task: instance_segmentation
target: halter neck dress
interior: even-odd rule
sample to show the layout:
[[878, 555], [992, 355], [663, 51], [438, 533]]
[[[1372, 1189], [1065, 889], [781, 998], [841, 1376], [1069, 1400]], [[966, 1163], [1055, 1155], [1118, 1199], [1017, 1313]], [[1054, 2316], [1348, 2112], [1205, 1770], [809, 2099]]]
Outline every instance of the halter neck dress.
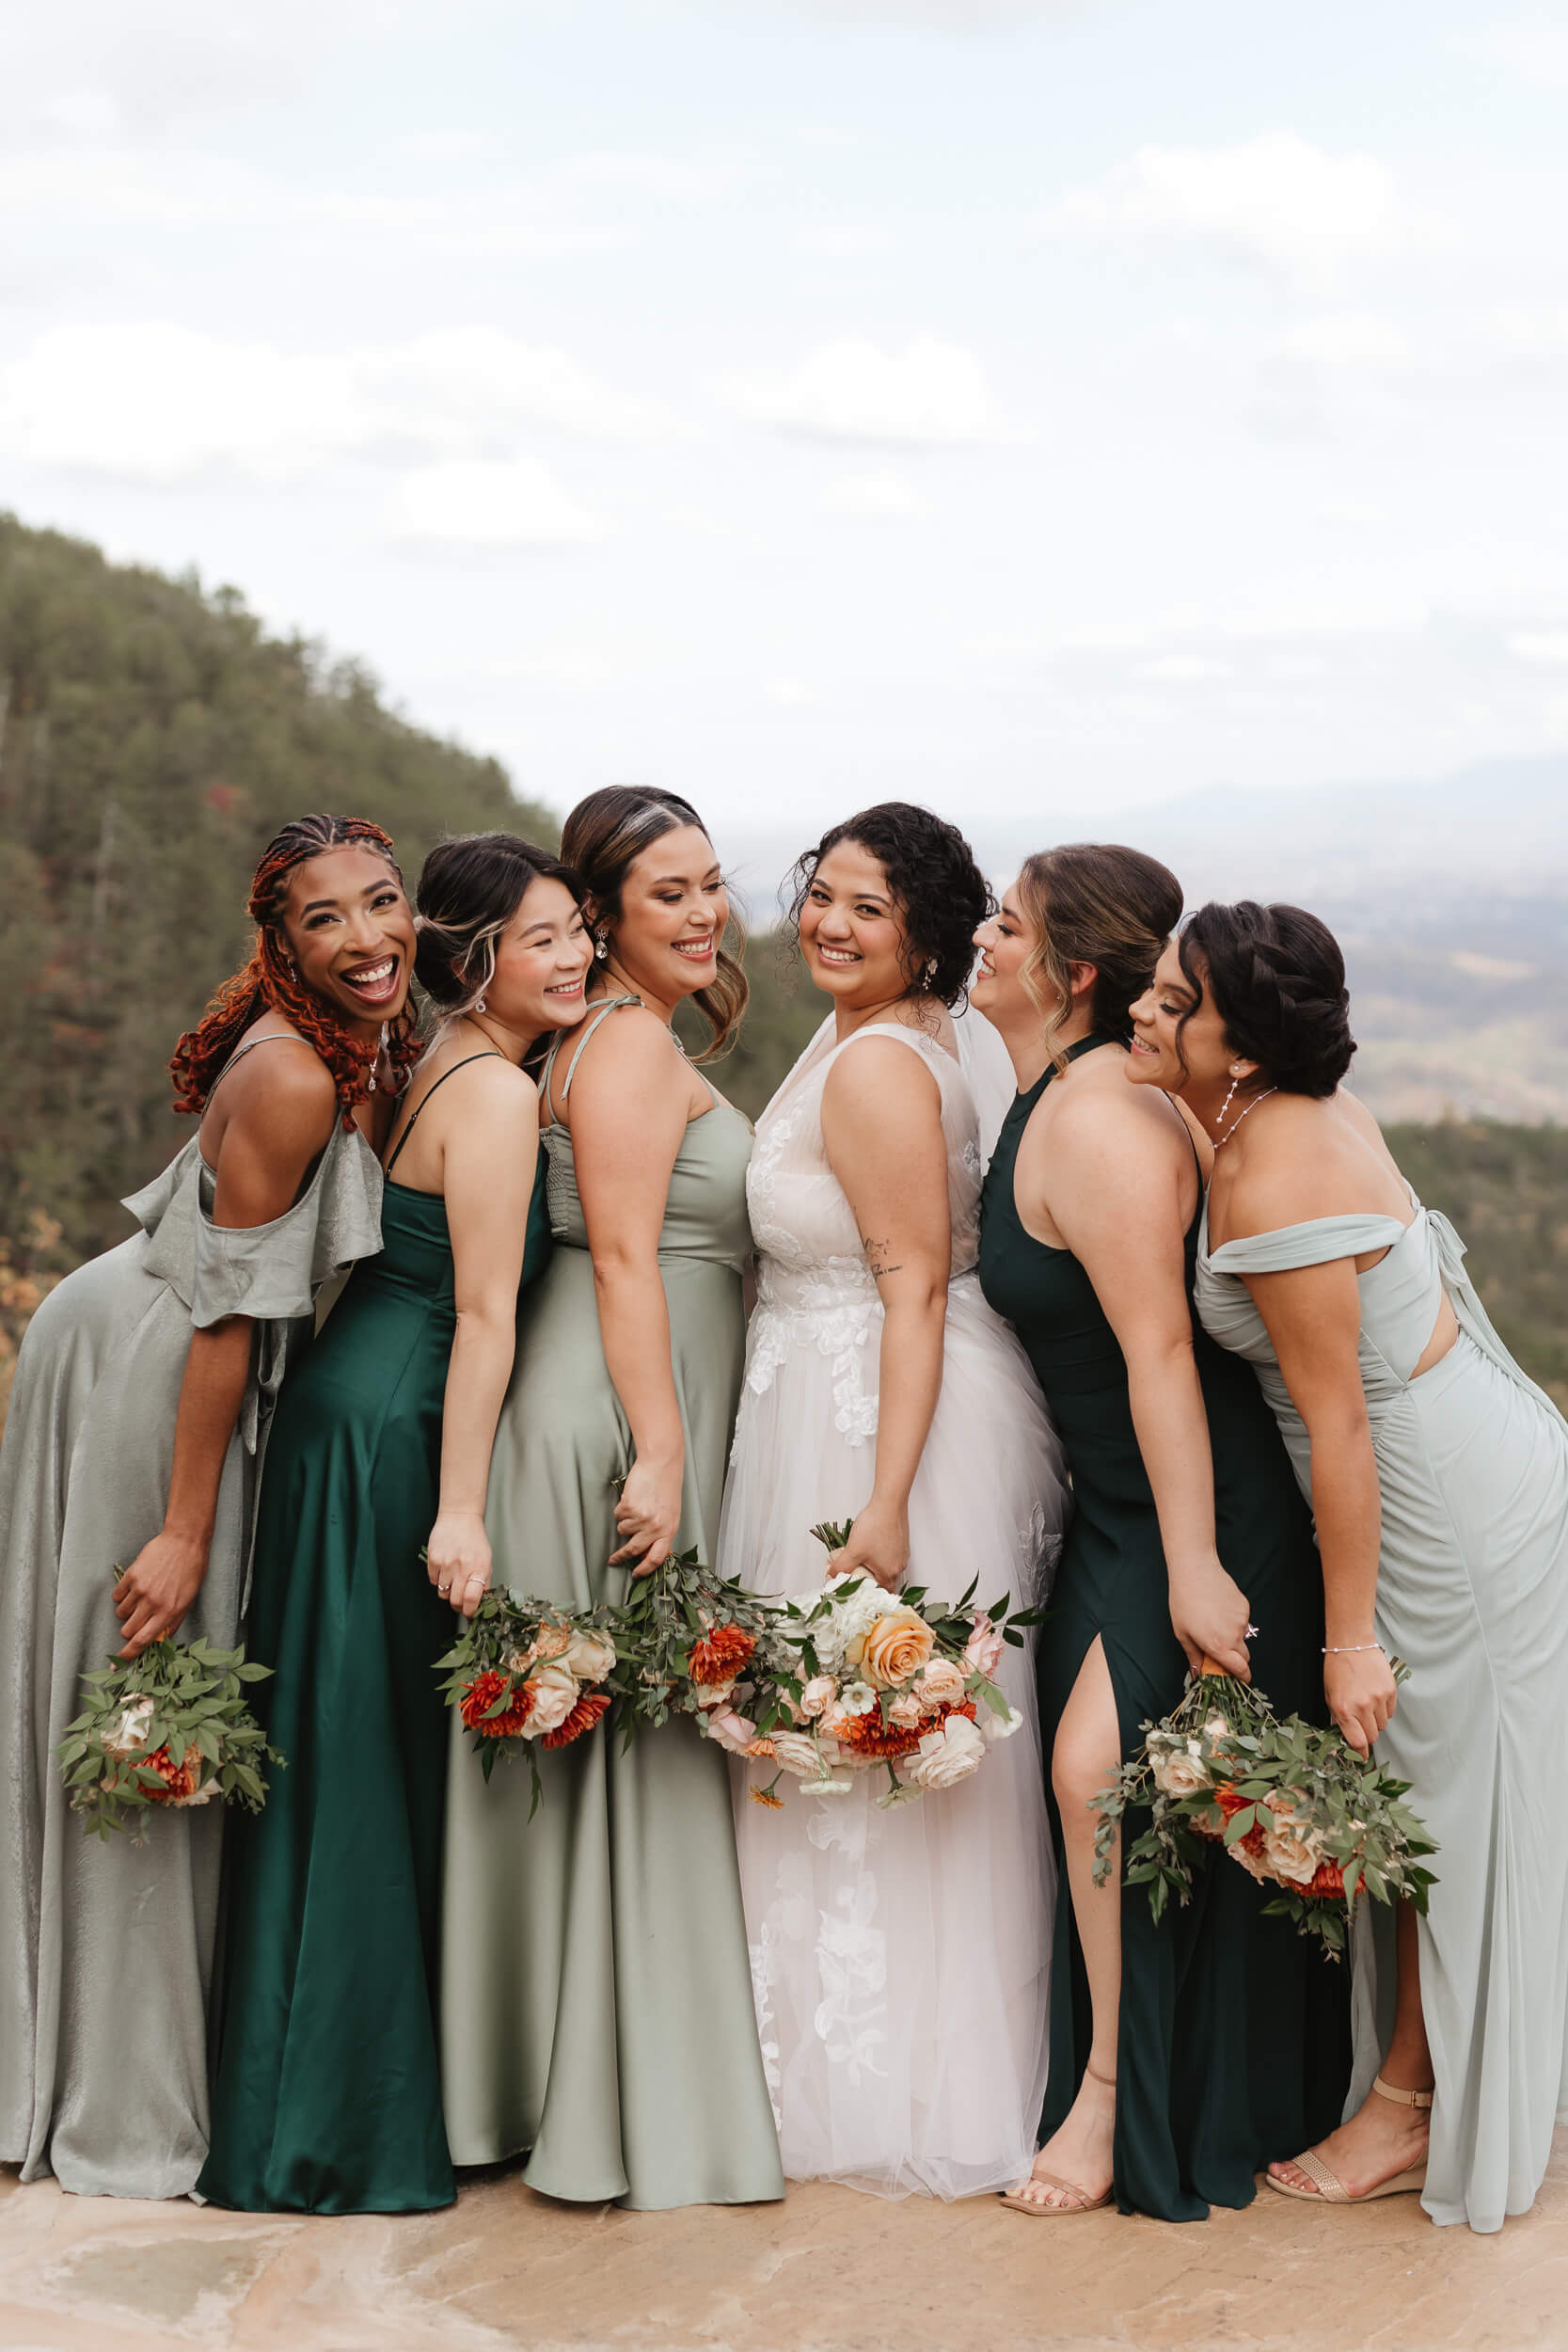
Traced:
[[[777, 2199], [784, 2187], [754, 2021], [724, 1756], [684, 1718], [640, 1736], [629, 1751], [609, 1731], [538, 1756], [545, 1795], [531, 1823], [529, 1775], [502, 1766], [486, 1784], [454, 1717], [448, 1789], [441, 1986], [441, 2049], [449, 2140], [457, 2164], [491, 2163], [527, 2150], [526, 2184], [559, 2199], [647, 2209]], [[524, 1311], [517, 1361], [495, 1440], [486, 1516], [499, 1583], [577, 1609], [625, 1597], [629, 1571], [610, 1565], [618, 1487], [634, 1460], [629, 1428], [604, 1359], [592, 1263], [569, 1129], [554, 1119], [543, 1129], [554, 1256]], [[719, 1099], [687, 1125], [670, 1179], [657, 1257], [669, 1311], [673, 1376], [687, 1444], [683, 1508], [675, 1547], [715, 1559], [721, 1491], [744, 1357], [743, 1270], [752, 1250], [744, 1190], [752, 1131], [739, 1111]], [[598, 1003], [570, 1041], [562, 1102], [596, 1028], [634, 995]], [[546, 1104], [560, 1040], [540, 1079]]]
[[[436, 1517], [445, 1392], [455, 1324], [453, 1257], [443, 1197], [398, 1184], [390, 1174], [431, 1098], [477, 1056], [451, 1067], [426, 1090], [389, 1160], [382, 1204], [383, 1253], [355, 1273], [281, 1401], [261, 1496], [248, 1633], [251, 1655], [277, 1672], [253, 1689], [255, 1709], [288, 1763], [275, 1771], [262, 1814], [236, 1817], [228, 1884], [227, 1972], [217, 2033], [212, 2150], [198, 2186], [211, 2201], [245, 2210], [327, 2213], [422, 2211], [450, 2203], [455, 2194], [441, 2114], [435, 1999], [448, 1713], [434, 1665], [455, 1637], [456, 1620], [419, 1557]], [[521, 1294], [539, 1277], [549, 1253], [541, 1156], [529, 1215]]]
[[[1262, 1916], [1270, 1893], [1218, 1852], [1201, 1869], [1191, 1903], [1154, 1924], [1144, 1885], [1124, 1886], [1121, 1906], [1122, 1963], [1114, 2164], [1118, 2206], [1172, 2221], [1204, 2218], [1211, 2203], [1244, 2207], [1256, 2194], [1255, 2174], [1270, 2161], [1292, 2154], [1339, 2121], [1350, 2065], [1347, 1979], [1284, 1919]], [[1098, 1635], [1113, 1684], [1123, 1758], [1140, 1746], [1143, 1724], [1165, 1716], [1182, 1696], [1188, 1667], [1169, 1618], [1166, 1568], [1153, 1496], [1133, 1427], [1125, 1357], [1081, 1262], [1028, 1234], [1015, 1204], [1017, 1157], [1030, 1117], [1057, 1073], [1053, 1065], [1007, 1113], [984, 1187], [979, 1270], [987, 1298], [1016, 1327], [1066, 1445], [1075, 1508], [1038, 1652], [1041, 1728], [1047, 1755], [1086, 1655]], [[1218, 1555], [1244, 1590], [1259, 1633], [1250, 1648], [1255, 1680], [1280, 1709], [1322, 1721], [1323, 1581], [1309, 1519], [1277, 1434], [1255, 1387], [1195, 1323], [1194, 1343], [1213, 1460]], [[1080, 2086], [1091, 2035], [1090, 2005], [1072, 1906], [1064, 1882], [1055, 1913], [1051, 2072], [1039, 2133], [1043, 2142], [1064, 2121]], [[1198, 1211], [1184, 1240], [1189, 1296], [1196, 1254]], [[1069, 1063], [1110, 1040], [1094, 1034], [1068, 1049]], [[1051, 1794], [1052, 1833], [1061, 1865], [1061, 1820]]]
[[[222, 1471], [207, 1577], [176, 1638], [236, 1643], [261, 1465], [286, 1363], [309, 1336], [314, 1295], [332, 1277], [378, 1249], [381, 1170], [364, 1136], [337, 1120], [299, 1199], [279, 1216], [253, 1229], [214, 1223], [215, 1180], [193, 1135], [161, 1175], [124, 1202], [141, 1230], [64, 1279], [34, 1314], [18, 1358], [0, 1465], [0, 2161], [22, 2165], [24, 2181], [53, 2170], [69, 2191], [143, 2198], [181, 2197], [194, 2185], [207, 2149], [207, 2006], [218, 1911], [222, 1806], [161, 1810], [137, 1846], [128, 1836], [88, 1837], [70, 1812], [55, 1749], [80, 1707], [81, 1676], [107, 1665], [122, 1641], [111, 1597], [114, 1578], [161, 1529], [166, 1505], [177, 1409], [193, 1332], [237, 1314], [255, 1321], [251, 1375]], [[314, 1048], [290, 1032], [242, 1043], [219, 1077], [264, 1044]]]
[[[1208, 1249], [1206, 1219], [1197, 1265], [1197, 1307], [1212, 1338], [1252, 1366], [1290, 1451], [1304, 1493], [1311, 1494], [1311, 1443], [1243, 1279], [1385, 1250], [1360, 1277], [1360, 1363], [1383, 1510], [1375, 1622], [1379, 1639], [1411, 1669], [1377, 1750], [1438, 1842], [1429, 1915], [1419, 1925], [1420, 1990], [1435, 2076], [1424, 2208], [1433, 2220], [1489, 2233], [1533, 2203], [1568, 2097], [1564, 2070], [1568, 1968], [1568, 1422], [1507, 1353], [1464, 1269], [1464, 1246], [1445, 1217], [1411, 1197], [1412, 1221], [1364, 1214], [1315, 1219]], [[1392, 1915], [1374, 1906], [1356, 1940], [1355, 2074], [1350, 2105], [1365, 2098], [1392, 2028]], [[1453, 1346], [1419, 1376], [1413, 1376], [1447, 1295], [1461, 1327]]]

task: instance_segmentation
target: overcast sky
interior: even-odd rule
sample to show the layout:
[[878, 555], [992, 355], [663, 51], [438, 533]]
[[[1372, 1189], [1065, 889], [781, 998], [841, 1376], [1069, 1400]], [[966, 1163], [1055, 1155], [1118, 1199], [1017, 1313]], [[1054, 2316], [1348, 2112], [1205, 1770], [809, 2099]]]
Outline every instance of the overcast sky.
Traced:
[[1568, 744], [1568, 10], [1449, 0], [56, 0], [9, 16], [0, 195], [0, 502], [140, 559], [238, 585], [264, 617], [365, 658], [409, 717], [503, 757], [520, 787], [560, 806], [601, 781], [648, 779], [689, 791], [722, 833], [816, 824], [871, 797], [905, 793], [977, 821], [1125, 806], [1200, 786], [1435, 775], [1473, 758]]

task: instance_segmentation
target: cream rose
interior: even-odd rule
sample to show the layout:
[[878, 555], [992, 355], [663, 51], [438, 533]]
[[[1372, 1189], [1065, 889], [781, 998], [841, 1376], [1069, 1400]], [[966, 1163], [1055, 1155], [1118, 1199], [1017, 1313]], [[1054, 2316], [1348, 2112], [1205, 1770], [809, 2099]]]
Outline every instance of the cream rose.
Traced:
[[770, 1736], [776, 1762], [795, 1779], [809, 1780], [822, 1777], [825, 1768], [824, 1760], [819, 1757], [816, 1742], [806, 1735], [793, 1732], [775, 1731]]
[[1200, 1793], [1210, 1787], [1210, 1772], [1201, 1760], [1181, 1750], [1167, 1750], [1153, 1753], [1150, 1758], [1151, 1772], [1157, 1788], [1164, 1795], [1174, 1798], [1185, 1798]]
[[982, 1674], [989, 1679], [994, 1673], [1000, 1661], [1004, 1646], [1004, 1636], [981, 1612], [976, 1617], [964, 1654], [971, 1671]]
[[914, 1610], [901, 1606], [879, 1617], [867, 1631], [859, 1663], [864, 1679], [879, 1690], [887, 1690], [908, 1679], [931, 1658], [935, 1639], [932, 1629]]
[[594, 1683], [602, 1682], [614, 1668], [618, 1657], [613, 1643], [604, 1633], [578, 1630], [572, 1634], [562, 1654], [565, 1663], [579, 1679]]
[[578, 1681], [562, 1661], [553, 1661], [536, 1668], [523, 1686], [531, 1696], [531, 1706], [524, 1726], [525, 1737], [537, 1737], [558, 1729], [571, 1712], [579, 1695]]
[[758, 1737], [755, 1722], [742, 1716], [727, 1706], [702, 1709], [707, 1736], [729, 1754], [744, 1755]]
[[924, 1738], [917, 1752], [905, 1760], [904, 1775], [909, 1782], [927, 1791], [940, 1791], [958, 1784], [977, 1770], [985, 1752], [985, 1742], [975, 1724], [963, 1715], [949, 1716], [942, 1729]]
[[118, 1721], [102, 1734], [103, 1745], [108, 1755], [123, 1759], [144, 1745], [148, 1727], [155, 1711], [154, 1700], [150, 1696], [131, 1695]]
[[966, 1686], [966, 1676], [955, 1662], [943, 1657], [932, 1657], [920, 1675], [915, 1687], [926, 1705], [931, 1708], [955, 1705], [963, 1698]]
[[925, 1698], [911, 1691], [904, 1692], [888, 1704], [887, 1716], [890, 1723], [901, 1729], [912, 1729], [925, 1720], [928, 1710]]

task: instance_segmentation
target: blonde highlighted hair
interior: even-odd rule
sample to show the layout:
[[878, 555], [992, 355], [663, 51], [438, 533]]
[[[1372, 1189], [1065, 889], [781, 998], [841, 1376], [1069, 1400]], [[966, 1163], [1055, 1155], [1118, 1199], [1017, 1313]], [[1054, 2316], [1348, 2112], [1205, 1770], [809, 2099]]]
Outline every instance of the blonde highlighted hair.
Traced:
[[1021, 975], [1024, 988], [1042, 1015], [1056, 1069], [1066, 1068], [1066, 1056], [1051, 1042], [1070, 1013], [1073, 1001], [1070, 966], [1091, 963], [1097, 972], [1087, 1003], [1095, 1031], [1126, 1043], [1132, 1037], [1131, 1006], [1149, 987], [1159, 957], [1180, 919], [1183, 903], [1180, 884], [1167, 867], [1148, 854], [1116, 844], [1071, 844], [1038, 852], [1025, 861], [1013, 886], [1021, 911], [1036, 936]]

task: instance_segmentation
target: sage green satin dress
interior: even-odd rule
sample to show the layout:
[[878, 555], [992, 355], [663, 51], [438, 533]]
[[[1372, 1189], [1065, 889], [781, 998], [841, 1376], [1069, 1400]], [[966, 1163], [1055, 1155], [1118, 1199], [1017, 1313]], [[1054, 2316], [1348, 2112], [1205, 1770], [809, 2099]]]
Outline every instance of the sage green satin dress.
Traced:
[[[257, 1478], [287, 1359], [309, 1342], [313, 1297], [325, 1282], [377, 1248], [381, 1171], [364, 1136], [337, 1123], [300, 1198], [279, 1216], [253, 1229], [214, 1224], [215, 1180], [193, 1135], [161, 1175], [124, 1203], [140, 1230], [64, 1279], [32, 1318], [18, 1359], [0, 1467], [0, 2163], [20, 2164], [24, 2181], [52, 2171], [71, 2193], [149, 2199], [184, 2196], [195, 2184], [208, 2145], [207, 2005], [219, 1909], [223, 1807], [164, 1808], [143, 1839], [89, 1837], [70, 1810], [55, 1749], [81, 1707], [81, 1676], [106, 1665], [122, 1642], [112, 1602], [113, 1575], [159, 1532], [166, 1507], [178, 1406], [193, 1332], [240, 1314], [256, 1326], [250, 1378], [223, 1467], [206, 1578], [178, 1637], [234, 1645], [255, 1518]], [[313, 1051], [301, 1038], [280, 1034], [241, 1044], [228, 1066], [263, 1047]]]
[[[1192, 1902], [1153, 1924], [1145, 1886], [1124, 1886], [1114, 2175], [1119, 2208], [1174, 2221], [1206, 2218], [1210, 2204], [1248, 2205], [1259, 2169], [1310, 2144], [1338, 2122], [1350, 2073], [1349, 1972], [1327, 1962], [1286, 1919], [1263, 1916], [1271, 1892], [1216, 1851], [1200, 1869]], [[1143, 1723], [1165, 1716], [1181, 1698], [1188, 1670], [1169, 1617], [1166, 1568], [1153, 1497], [1133, 1426], [1125, 1358], [1085, 1268], [1072, 1253], [1032, 1238], [1018, 1215], [1014, 1191], [1018, 1151], [1031, 1114], [1056, 1073], [1051, 1069], [1008, 1112], [983, 1188], [979, 1271], [986, 1298], [1013, 1323], [1034, 1366], [1067, 1450], [1076, 1504], [1037, 1650], [1041, 1728], [1047, 1754], [1089, 1648], [1100, 1638], [1113, 1687], [1123, 1758], [1139, 1748]], [[1250, 1652], [1256, 1680], [1280, 1709], [1322, 1722], [1323, 1578], [1310, 1521], [1279, 1437], [1257, 1390], [1195, 1322], [1194, 1343], [1212, 1452], [1218, 1553], [1246, 1594], [1259, 1632]], [[1058, 1890], [1051, 2007], [1051, 2071], [1041, 2124], [1042, 2142], [1062, 2125], [1081, 2082], [1092, 2030], [1087, 1983], [1064, 1870]], [[1195, 1274], [1197, 1214], [1186, 1237], [1188, 1296]], [[1108, 1041], [1094, 1035], [1069, 1049], [1069, 1061]], [[1060, 1821], [1053, 1792], [1050, 1811], [1060, 1867]]]
[[[211, 2153], [198, 2186], [210, 2201], [252, 2212], [417, 2212], [450, 2204], [455, 2192], [441, 2115], [435, 1997], [448, 1713], [434, 1663], [454, 1641], [454, 1613], [434, 1589], [420, 1556], [436, 1515], [445, 1389], [455, 1326], [453, 1263], [444, 1200], [388, 1178], [382, 1197], [382, 1254], [356, 1271], [279, 1406], [259, 1513], [249, 1649], [277, 1677], [253, 1687], [253, 1705], [287, 1765], [274, 1770], [265, 1811], [235, 1819], [227, 1884], [226, 1978], [217, 2035]], [[542, 1153], [530, 1215], [522, 1283], [531, 1283], [548, 1257]]]
[[[628, 1752], [610, 1728], [539, 1758], [545, 1795], [531, 1823], [527, 1770], [500, 1763], [487, 1785], [454, 1719], [449, 1777], [441, 1963], [441, 2055], [449, 2143], [457, 2165], [490, 2163], [528, 2150], [527, 2185], [563, 2200], [651, 2209], [780, 2199], [784, 2183], [757, 2036], [724, 1755], [683, 1719], [641, 1734]], [[498, 1582], [578, 1609], [625, 1597], [628, 1572], [610, 1566], [618, 1485], [633, 1460], [629, 1429], [603, 1357], [592, 1265], [567, 1129], [545, 1129], [554, 1257], [526, 1306], [517, 1361], [493, 1452], [487, 1515]], [[671, 1177], [657, 1258], [669, 1308], [673, 1372], [687, 1444], [684, 1506], [676, 1545], [715, 1559], [721, 1493], [744, 1359], [742, 1270], [752, 1251], [744, 1186], [752, 1136], [744, 1117], [721, 1100], [688, 1126]], [[626, 998], [596, 1009], [574, 1041], [566, 1089], [594, 1027]]]

